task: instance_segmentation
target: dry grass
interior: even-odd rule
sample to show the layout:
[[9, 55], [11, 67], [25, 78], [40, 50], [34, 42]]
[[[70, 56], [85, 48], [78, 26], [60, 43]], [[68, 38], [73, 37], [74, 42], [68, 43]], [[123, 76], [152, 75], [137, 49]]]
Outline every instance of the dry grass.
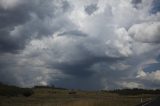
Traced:
[[122, 96], [117, 94], [102, 92], [88, 92], [76, 91], [76, 93], [74, 94], [70, 94], [68, 90], [47, 89], [36, 89], [34, 90], [35, 94], [30, 97], [25, 97], [21, 96], [17, 97], [0, 97], [0, 106], [134, 106], [140, 103], [140, 99], [142, 96], [144, 100], [148, 100], [146, 99], [150, 97], [150, 95], [132, 96]]

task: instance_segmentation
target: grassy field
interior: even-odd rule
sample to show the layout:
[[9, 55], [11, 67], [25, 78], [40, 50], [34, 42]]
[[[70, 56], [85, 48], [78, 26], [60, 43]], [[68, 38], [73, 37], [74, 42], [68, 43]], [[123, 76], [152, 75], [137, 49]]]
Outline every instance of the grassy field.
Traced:
[[77, 91], [65, 90], [61, 89], [45, 88], [34, 88], [33, 91], [35, 93], [28, 97], [21, 95], [11, 97], [9, 96], [0, 96], [0, 106], [135, 106], [140, 103], [141, 103], [141, 99], [142, 97], [144, 102], [145, 101], [154, 96], [145, 94], [141, 95], [125, 95], [120, 95], [115, 93], [111, 93], [102, 91]]

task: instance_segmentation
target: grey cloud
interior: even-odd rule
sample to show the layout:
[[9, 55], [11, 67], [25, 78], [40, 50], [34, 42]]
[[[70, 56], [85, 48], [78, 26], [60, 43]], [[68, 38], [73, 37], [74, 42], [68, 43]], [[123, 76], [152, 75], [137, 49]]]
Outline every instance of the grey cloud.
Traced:
[[29, 8], [27, 6], [23, 5], [22, 6], [16, 7], [11, 10], [7, 10], [7, 9], [0, 8], [0, 24], [1, 22], [0, 26], [1, 30], [3, 27], [3, 29], [7, 27], [10, 28], [11, 28], [17, 25], [25, 23], [26, 21], [30, 19], [30, 15], [28, 14], [29, 12]]
[[78, 36], [84, 36], [82, 37], [88, 36], [88, 35], [80, 31], [76, 30], [71, 30], [71, 31], [60, 33], [59, 36], [67, 35]]
[[[82, 61], [78, 63], [72, 64], [63, 63], [56, 65], [58, 64], [52, 64], [52, 68], [54, 69], [56, 68], [60, 70], [67, 75], [71, 76], [68, 78], [64, 78], [54, 82], [58, 86], [64, 86], [70, 88], [76, 88], [92, 90], [105, 88], [106, 87], [109, 89], [113, 89], [118, 86], [116, 82], [116, 80], [124, 80], [120, 78], [122, 78], [129, 74], [129, 73], [126, 68], [126, 70], [121, 71], [117, 69], [118, 70], [113, 70], [110, 66], [111, 64], [112, 66], [115, 61], [119, 61], [117, 60], [112, 61], [114, 62], [110, 62], [109, 59], [106, 58], [106, 61], [105, 59], [100, 61], [96, 61], [95, 62], [94, 57], [93, 59], [94, 61], [88, 62], [88, 63], [86, 62], [87, 60]], [[49, 68], [51, 68], [50, 66]], [[104, 84], [105, 82], [105, 86]]]
[[[122, 60], [126, 58], [122, 57], [110, 57], [103, 54], [104, 55], [99, 55], [92, 53], [93, 52], [87, 49], [89, 48], [83, 47], [86, 45], [80, 44], [85, 41], [80, 41], [78, 44], [78, 39], [76, 43], [76, 44], [72, 42], [67, 42], [70, 44], [65, 44], [65, 46], [62, 51], [61, 48], [63, 47], [59, 46], [58, 48], [53, 47], [53, 49], [51, 49], [51, 52], [55, 52], [60, 55], [56, 55], [58, 56], [53, 58], [55, 59], [59, 59], [56, 61], [53, 60], [47, 61], [48, 68], [61, 70], [64, 73], [68, 75], [71, 75], [77, 77], [88, 77], [93, 76], [91, 75], [95, 73], [89, 68], [94, 64], [103, 62], [107, 62], [109, 64], [115, 62], [119, 60]], [[61, 55], [65, 56], [61, 59]], [[74, 46], [69, 46], [71, 44]], [[58, 62], [58, 61], [62, 61], [62, 62]], [[78, 38], [73, 38], [76, 39]], [[63, 61], [62, 60], [63, 58]]]
[[132, 0], [133, 5], [134, 4], [137, 4], [142, 2], [142, 0]]
[[157, 61], [160, 62], [160, 53], [156, 58]]
[[[14, 30], [14, 27], [18, 25], [24, 24], [26, 22], [30, 19], [30, 15], [28, 14], [29, 8], [28, 10], [27, 6], [23, 5], [22, 6], [16, 7], [11, 10], [0, 8], [0, 35], [1, 35], [0, 42], [0, 51], [3, 52], [15, 52], [20, 49], [24, 48], [24, 46], [25, 44], [23, 39], [26, 39], [24, 38], [21, 39], [19, 36], [19, 38], [10, 36], [10, 31]], [[18, 41], [20, 42], [17, 42]]]
[[[58, 69], [63, 71], [63, 73], [70, 75], [72, 75], [76, 77], [88, 77], [92, 76], [93, 72], [94, 73], [90, 68], [92, 65], [100, 62], [107, 62], [107, 64], [109, 64], [116, 61], [121, 60], [121, 58], [117, 58], [103, 57], [99, 57], [89, 56], [84, 59], [85, 60], [76, 61], [72, 63], [54, 63], [50, 65], [49, 64], [49, 68]], [[84, 51], [84, 55], [88, 55], [85, 53]]]
[[[60, 24], [56, 26], [51, 23], [50, 21], [54, 21], [52, 19], [59, 16], [69, 8], [69, 6], [68, 2], [60, 2], [62, 3], [62, 7], [57, 7], [55, 6], [53, 1], [52, 0], [42, 1], [44, 0], [40, 0], [36, 1], [29, 1], [25, 2], [22, 4], [10, 9], [0, 8], [0, 35], [2, 36], [0, 39], [0, 51], [3, 52], [7, 52], [16, 53], [20, 50], [23, 50], [28, 42], [32, 39], [37, 38], [35, 37], [40, 37], [48, 35], [48, 36], [51, 35], [57, 30], [63, 26], [65, 26], [65, 25], [61, 23], [57, 23]], [[12, 32], [16, 31], [16, 29], [18, 33], [14, 33], [14, 35], [11, 35]], [[58, 9], [56, 8], [62, 8], [62, 11], [57, 11]]]
[[85, 7], [86, 14], [87, 13], [89, 15], [93, 14], [97, 9], [98, 9], [97, 4], [92, 4]]
[[131, 2], [133, 5], [133, 7], [138, 8], [138, 6], [141, 2], [142, 4], [142, 0], [132, 0]]

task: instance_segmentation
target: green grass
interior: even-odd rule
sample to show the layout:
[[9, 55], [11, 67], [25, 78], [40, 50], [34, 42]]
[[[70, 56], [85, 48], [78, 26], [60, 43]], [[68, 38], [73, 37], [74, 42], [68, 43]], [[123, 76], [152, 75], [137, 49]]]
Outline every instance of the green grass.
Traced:
[[96, 92], [78, 91], [74, 91], [74, 93], [70, 93], [73, 91], [67, 90], [47, 88], [36, 88], [32, 90], [34, 92], [31, 96], [27, 97], [26, 97], [22, 95], [7, 97], [9, 96], [0, 96], [0, 106], [135, 106], [141, 102], [140, 98], [141, 99], [142, 97], [144, 101], [153, 96], [151, 95], [144, 94], [142, 95], [120, 95], [115, 93], [103, 92]]

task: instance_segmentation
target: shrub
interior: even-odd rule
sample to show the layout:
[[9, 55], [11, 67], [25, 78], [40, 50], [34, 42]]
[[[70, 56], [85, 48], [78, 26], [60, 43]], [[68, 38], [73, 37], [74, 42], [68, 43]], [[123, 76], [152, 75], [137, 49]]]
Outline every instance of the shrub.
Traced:
[[67, 94], [76, 94], [76, 91], [71, 91]]
[[34, 92], [30, 89], [24, 89], [23, 93], [21, 94], [26, 97], [27, 97], [31, 96]]

